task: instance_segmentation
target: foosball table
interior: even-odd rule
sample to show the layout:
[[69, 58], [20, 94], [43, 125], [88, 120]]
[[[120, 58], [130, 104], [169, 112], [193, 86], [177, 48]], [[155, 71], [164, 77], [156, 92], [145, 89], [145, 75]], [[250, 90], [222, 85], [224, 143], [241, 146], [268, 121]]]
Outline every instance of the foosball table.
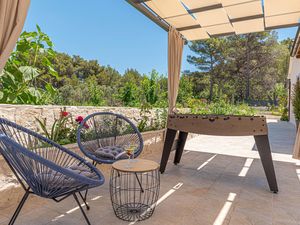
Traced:
[[276, 177], [269, 143], [267, 122], [266, 121], [266, 117], [262, 116], [236, 116], [214, 115], [181, 114], [177, 114], [173, 115], [168, 115], [167, 128], [163, 151], [161, 159], [160, 172], [164, 174], [169, 157], [177, 132], [179, 132], [178, 140], [174, 160], [175, 165], [179, 163], [183, 152], [187, 137], [189, 132], [198, 134], [222, 136], [254, 136], [255, 141], [257, 148], [265, 173], [271, 191], [277, 194], [278, 190]]

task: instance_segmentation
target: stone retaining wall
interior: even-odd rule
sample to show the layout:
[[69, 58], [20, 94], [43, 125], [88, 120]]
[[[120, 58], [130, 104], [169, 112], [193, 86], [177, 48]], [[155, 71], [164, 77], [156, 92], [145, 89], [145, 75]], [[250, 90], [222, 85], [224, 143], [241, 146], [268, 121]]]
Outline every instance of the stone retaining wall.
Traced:
[[[46, 105], [39, 106], [31, 105], [18, 105], [4, 104], [0, 104], [0, 117], [6, 118], [29, 129], [36, 130], [37, 126], [36, 118], [47, 118], [47, 123], [49, 126], [53, 124], [54, 118], [58, 118], [63, 107], [64, 106]], [[140, 113], [140, 109], [136, 108], [124, 107], [104, 107], [82, 106], [66, 106], [66, 111], [70, 112], [72, 116], [76, 117], [76, 116], [80, 115], [84, 117], [90, 114], [97, 112], [112, 112], [124, 115], [136, 123], [141, 119]], [[162, 109], [152, 109], [150, 117], [154, 118], [156, 115], [156, 111]]]

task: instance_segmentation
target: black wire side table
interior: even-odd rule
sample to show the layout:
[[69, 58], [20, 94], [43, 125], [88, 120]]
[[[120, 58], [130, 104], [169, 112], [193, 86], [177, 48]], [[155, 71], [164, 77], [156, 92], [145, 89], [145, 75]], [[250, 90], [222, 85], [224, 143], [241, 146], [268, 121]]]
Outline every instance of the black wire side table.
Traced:
[[128, 167], [128, 160], [122, 160], [115, 162], [112, 166], [110, 181], [110, 193], [112, 206], [116, 216], [121, 219], [127, 221], [139, 221], [144, 220], [152, 216], [158, 199], [160, 186], [160, 181], [159, 164], [150, 160], [136, 159], [130, 163], [130, 167]]

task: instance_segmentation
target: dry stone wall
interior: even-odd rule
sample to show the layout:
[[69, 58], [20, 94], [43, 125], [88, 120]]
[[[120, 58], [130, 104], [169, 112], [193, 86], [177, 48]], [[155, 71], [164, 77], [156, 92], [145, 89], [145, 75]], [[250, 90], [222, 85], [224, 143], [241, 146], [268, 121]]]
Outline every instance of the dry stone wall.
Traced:
[[[52, 123], [53, 125], [54, 118], [58, 118], [63, 107], [64, 106], [46, 105], [39, 106], [29, 105], [20, 105], [0, 104], [0, 117], [6, 118], [14, 122], [32, 130], [36, 131], [37, 125], [36, 118], [47, 118], [47, 123], [49, 127]], [[130, 119], [135, 123], [141, 119], [140, 112], [139, 108], [119, 107], [104, 107], [82, 106], [66, 106], [66, 111], [70, 112], [74, 117], [80, 115], [84, 117], [90, 114], [97, 112], [112, 112], [124, 115]], [[155, 108], [151, 112], [151, 117], [155, 117]]]

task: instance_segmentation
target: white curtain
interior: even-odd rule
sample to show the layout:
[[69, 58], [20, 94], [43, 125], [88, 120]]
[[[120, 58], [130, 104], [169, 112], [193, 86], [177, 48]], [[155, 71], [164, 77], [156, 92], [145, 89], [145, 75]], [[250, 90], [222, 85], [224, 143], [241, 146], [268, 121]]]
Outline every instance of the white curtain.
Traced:
[[28, 9], [30, 4], [30, 0], [0, 0], [0, 72], [4, 67], [10, 55], [13, 50], [21, 32], [22, 31], [27, 14]]
[[181, 35], [177, 30], [172, 27], [170, 27], [168, 35], [168, 94], [169, 108], [168, 113], [171, 114], [173, 113], [175, 109], [178, 92], [180, 78], [181, 66], [184, 41]]

